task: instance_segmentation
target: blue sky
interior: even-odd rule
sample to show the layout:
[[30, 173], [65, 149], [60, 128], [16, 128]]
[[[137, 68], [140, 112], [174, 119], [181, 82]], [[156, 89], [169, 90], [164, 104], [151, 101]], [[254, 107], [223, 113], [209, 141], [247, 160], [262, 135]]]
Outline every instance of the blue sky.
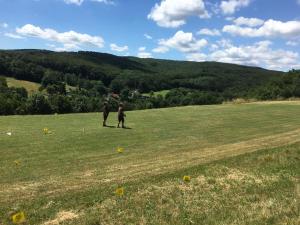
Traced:
[[61, 51], [73, 51], [86, 50], [111, 53], [122, 56], [126, 55], [167, 59], [199, 61], [216, 61], [258, 66], [271, 69], [282, 70], [296, 69], [300, 68], [300, 0], [143, 0], [0, 0], [0, 49], [7, 49], [34, 48]]

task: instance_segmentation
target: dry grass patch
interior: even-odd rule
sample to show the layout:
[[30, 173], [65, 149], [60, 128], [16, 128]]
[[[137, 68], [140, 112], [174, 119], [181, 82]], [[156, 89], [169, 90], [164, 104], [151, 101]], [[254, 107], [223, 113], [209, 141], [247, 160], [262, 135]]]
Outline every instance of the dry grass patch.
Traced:
[[61, 223], [66, 221], [73, 220], [79, 217], [79, 215], [72, 211], [60, 211], [62, 212], [58, 212], [56, 216], [53, 220], [50, 220], [42, 224], [45, 225], [57, 225], [61, 224]]

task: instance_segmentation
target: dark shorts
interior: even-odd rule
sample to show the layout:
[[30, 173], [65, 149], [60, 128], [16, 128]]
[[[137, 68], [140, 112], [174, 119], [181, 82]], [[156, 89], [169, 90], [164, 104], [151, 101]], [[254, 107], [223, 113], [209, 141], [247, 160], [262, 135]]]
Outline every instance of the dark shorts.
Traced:
[[106, 120], [108, 118], [109, 114], [109, 112], [104, 112], [103, 115], [104, 120]]
[[119, 115], [118, 118], [119, 123], [120, 122], [124, 122], [124, 116]]

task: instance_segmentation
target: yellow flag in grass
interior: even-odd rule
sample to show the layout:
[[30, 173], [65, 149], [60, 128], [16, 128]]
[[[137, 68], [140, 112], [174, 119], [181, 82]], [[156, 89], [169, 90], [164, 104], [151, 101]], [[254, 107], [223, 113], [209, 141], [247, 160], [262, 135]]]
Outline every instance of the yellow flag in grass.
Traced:
[[184, 176], [183, 179], [183, 181], [188, 182], [192, 181], [191, 180], [191, 177], [189, 176]]
[[120, 147], [118, 147], [117, 150], [118, 153], [123, 153], [124, 151], [124, 149]]
[[43, 131], [45, 135], [49, 133], [49, 129], [48, 128], [44, 128]]
[[24, 212], [19, 212], [17, 213], [12, 216], [12, 222], [15, 224], [20, 224], [25, 222], [26, 220]]
[[117, 188], [115, 193], [117, 194], [115, 195], [122, 196], [124, 195], [124, 189], [122, 186], [121, 188]]

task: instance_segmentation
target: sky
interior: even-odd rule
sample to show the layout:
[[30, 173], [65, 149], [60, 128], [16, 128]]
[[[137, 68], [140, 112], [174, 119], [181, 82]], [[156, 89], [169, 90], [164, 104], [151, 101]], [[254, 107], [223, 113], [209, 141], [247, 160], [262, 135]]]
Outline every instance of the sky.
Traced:
[[215, 61], [262, 67], [268, 69], [281, 70], [300, 69], [300, 0], [0, 0], [0, 49], [46, 49], [56, 51], [92, 51], [109, 53], [121, 56], [135, 56], [143, 58], [153, 58], [194, 61]]

